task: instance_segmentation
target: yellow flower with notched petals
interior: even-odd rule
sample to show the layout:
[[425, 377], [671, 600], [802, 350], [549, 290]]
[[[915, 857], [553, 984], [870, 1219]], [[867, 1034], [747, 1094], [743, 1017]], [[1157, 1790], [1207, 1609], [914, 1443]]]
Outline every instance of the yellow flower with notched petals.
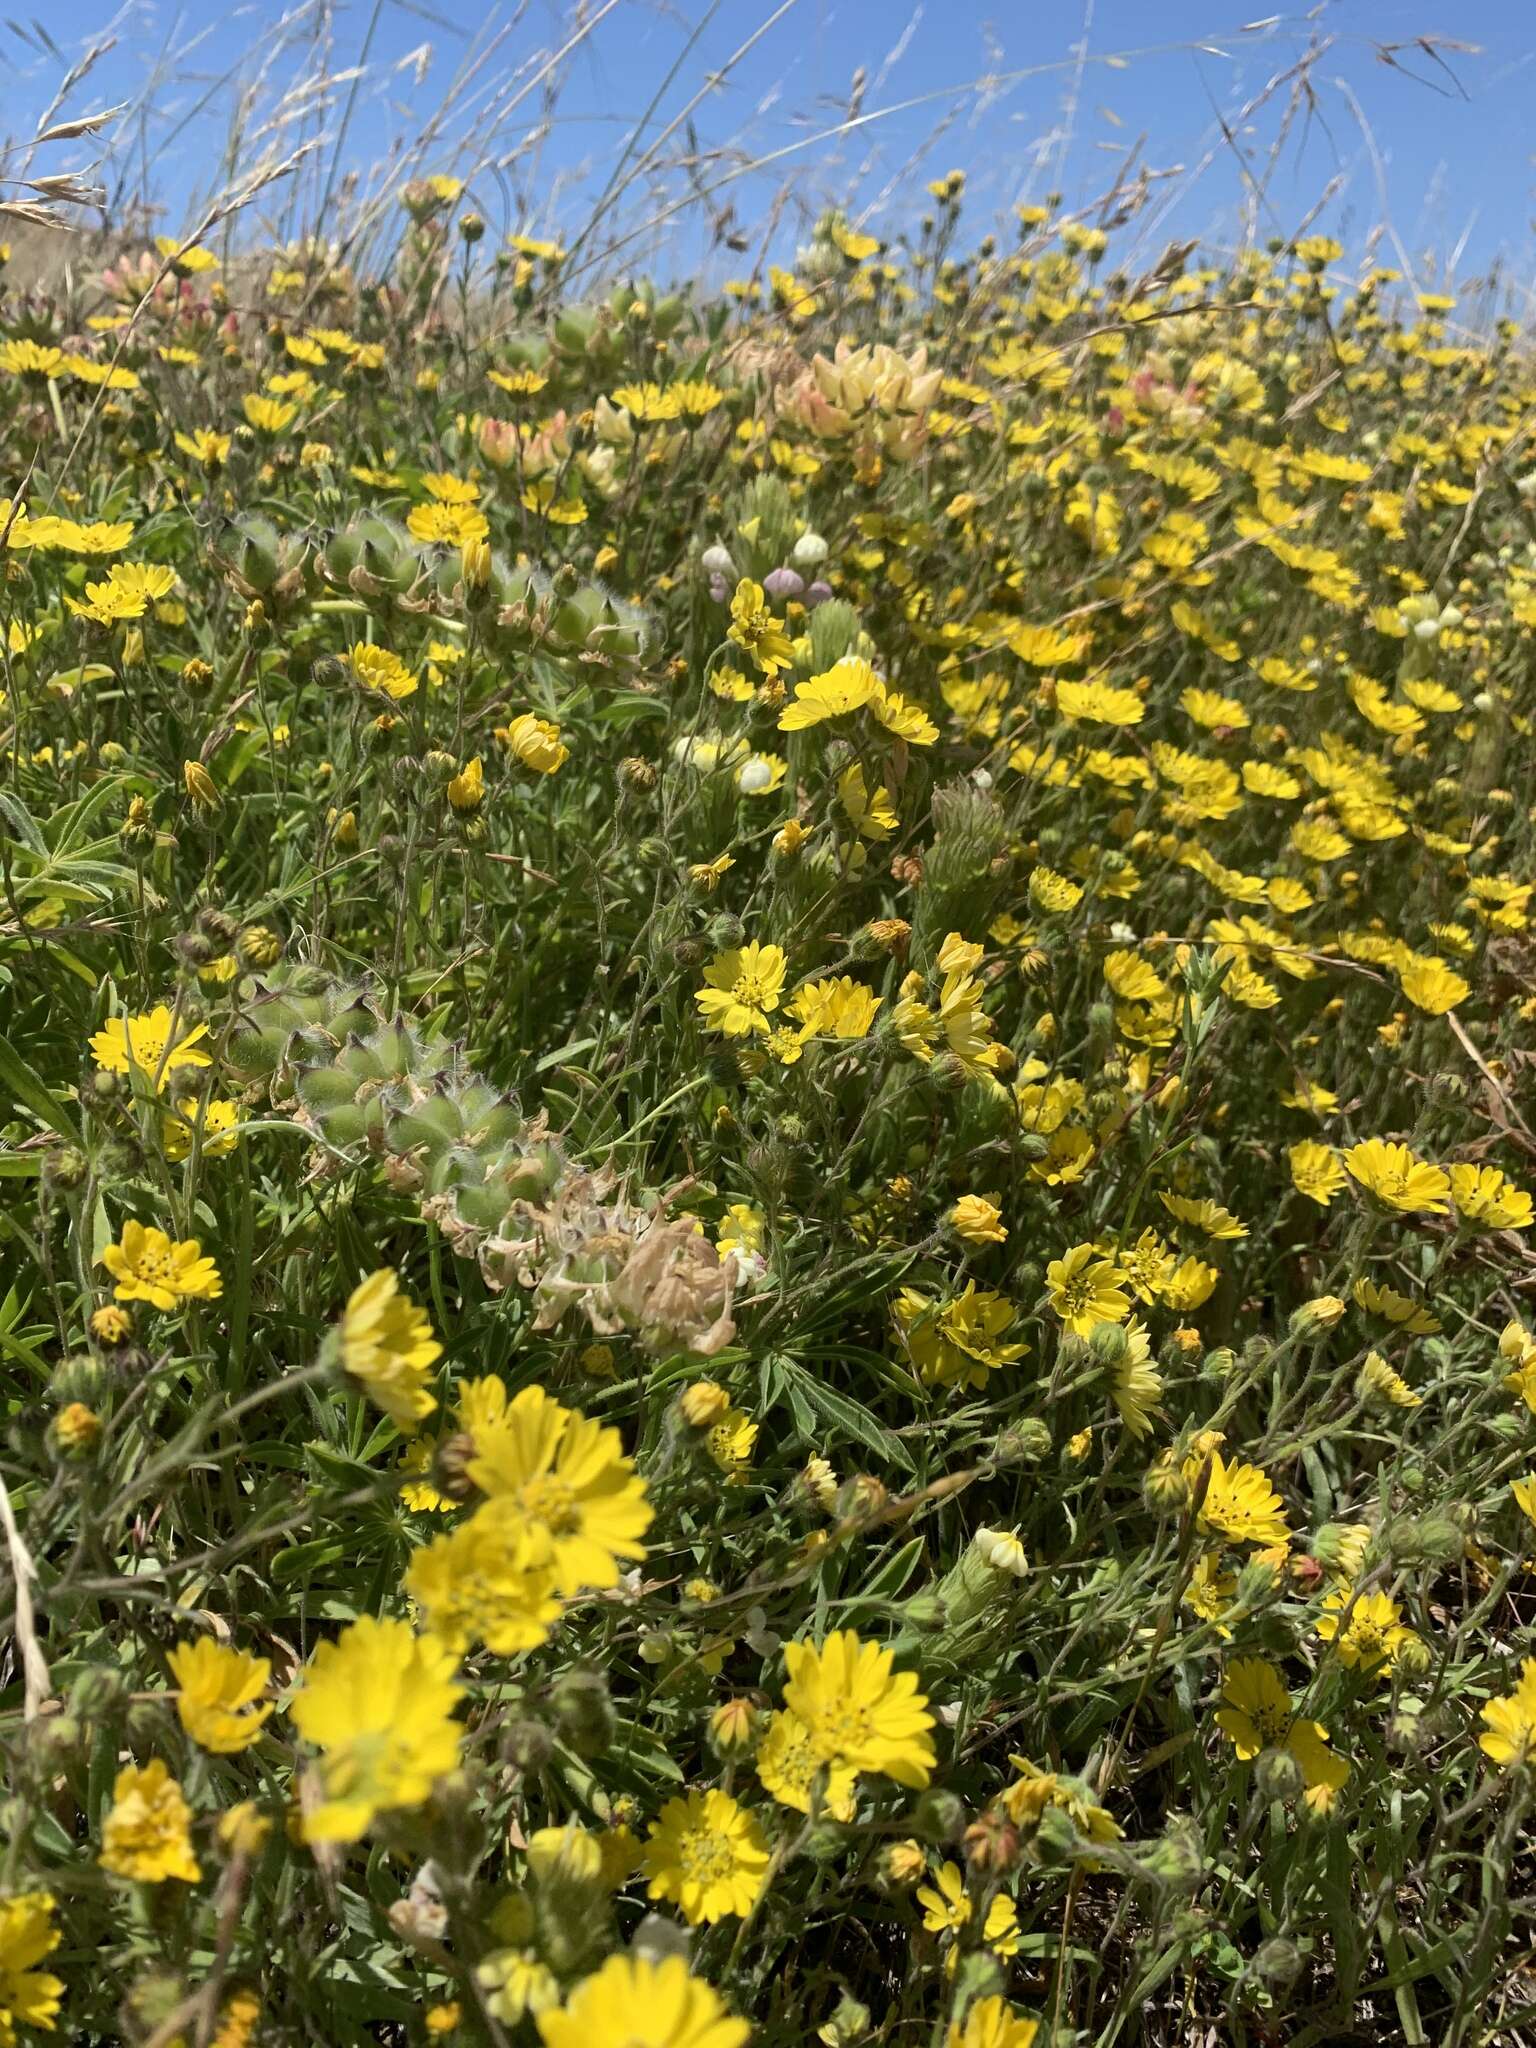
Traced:
[[307, 1842], [359, 1841], [377, 1814], [419, 1806], [458, 1761], [461, 1730], [451, 1716], [463, 1693], [452, 1677], [457, 1657], [435, 1641], [417, 1636], [404, 1620], [364, 1617], [318, 1648], [302, 1674], [289, 1713], [301, 1737], [322, 1753], [317, 1769], [319, 1798], [305, 1806], [302, 1827]]
[[168, 1653], [168, 1665], [178, 1686], [177, 1713], [184, 1731], [202, 1748], [220, 1756], [239, 1753], [258, 1740], [274, 1705], [257, 1703], [270, 1678], [270, 1661], [219, 1645], [206, 1636], [175, 1647]]

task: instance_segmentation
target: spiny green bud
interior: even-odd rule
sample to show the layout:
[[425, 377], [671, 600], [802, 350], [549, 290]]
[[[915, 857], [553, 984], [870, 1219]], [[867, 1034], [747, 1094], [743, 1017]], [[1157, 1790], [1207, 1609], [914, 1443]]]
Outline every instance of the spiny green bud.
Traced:
[[564, 1672], [551, 1687], [550, 1702], [561, 1737], [578, 1757], [591, 1758], [603, 1754], [611, 1744], [618, 1722], [604, 1673], [577, 1666]]
[[1067, 1811], [1055, 1804], [1047, 1804], [1040, 1814], [1032, 1846], [1033, 1853], [1040, 1863], [1049, 1865], [1063, 1862], [1071, 1856], [1078, 1844], [1078, 1833]]
[[1311, 1555], [1320, 1566], [1329, 1571], [1338, 1570], [1345, 1562], [1347, 1548], [1352, 1553], [1354, 1540], [1349, 1529], [1339, 1524], [1325, 1524], [1316, 1531], [1310, 1545]]
[[1278, 1582], [1276, 1567], [1269, 1561], [1254, 1556], [1244, 1564], [1237, 1577], [1236, 1596], [1239, 1605], [1247, 1609], [1255, 1608], [1267, 1601], [1274, 1591]]
[[1028, 1417], [1011, 1426], [1000, 1435], [993, 1453], [993, 1462], [1000, 1465], [1037, 1463], [1049, 1456], [1053, 1440], [1048, 1426], [1040, 1418]]
[[1422, 1749], [1428, 1732], [1420, 1702], [1411, 1697], [1402, 1697], [1386, 1723], [1384, 1732], [1387, 1745], [1400, 1754], [1410, 1757], [1418, 1755]]
[[97, 1666], [81, 1674], [72, 1687], [70, 1695], [70, 1711], [88, 1722], [94, 1722], [115, 1709], [125, 1697], [125, 1684], [116, 1670], [105, 1666]]
[[59, 1768], [78, 1752], [86, 1736], [86, 1731], [79, 1719], [70, 1712], [49, 1715], [34, 1720], [26, 1730], [27, 1747], [42, 1767], [50, 1770]]
[[500, 1747], [503, 1760], [513, 1768], [529, 1774], [539, 1771], [549, 1762], [554, 1750], [554, 1739], [549, 1729], [539, 1722], [521, 1719], [511, 1721], [503, 1732]]
[[89, 1172], [89, 1160], [76, 1146], [66, 1144], [46, 1151], [43, 1158], [42, 1176], [45, 1186], [54, 1190], [72, 1192], [83, 1186]]
[[738, 1696], [722, 1704], [711, 1716], [708, 1730], [711, 1747], [723, 1758], [728, 1760], [747, 1754], [756, 1745], [760, 1718], [757, 1711], [748, 1699]]
[[1305, 1788], [1305, 1781], [1299, 1764], [1288, 1750], [1270, 1748], [1261, 1753], [1256, 1766], [1256, 1782], [1263, 1797], [1270, 1800], [1295, 1801]]
[[240, 935], [236, 944], [236, 952], [242, 964], [254, 970], [261, 970], [271, 967], [282, 954], [282, 940], [266, 926], [256, 925], [246, 928]]
[[1427, 1676], [1433, 1667], [1434, 1655], [1429, 1645], [1416, 1633], [1399, 1641], [1394, 1658], [1394, 1668], [1410, 1680]]
[[1096, 1362], [1107, 1369], [1120, 1365], [1126, 1357], [1129, 1349], [1129, 1339], [1124, 1328], [1118, 1323], [1103, 1322], [1094, 1326], [1089, 1335], [1088, 1347]]
[[925, 1839], [936, 1844], [952, 1843], [960, 1839], [966, 1824], [966, 1809], [964, 1803], [954, 1792], [942, 1787], [929, 1787], [921, 1796], [912, 1812], [913, 1830]]
[[1304, 1957], [1296, 1944], [1282, 1937], [1272, 1937], [1261, 1944], [1253, 1957], [1251, 1967], [1254, 1975], [1265, 1983], [1278, 1989], [1287, 1989], [1296, 1982], [1302, 1970]]

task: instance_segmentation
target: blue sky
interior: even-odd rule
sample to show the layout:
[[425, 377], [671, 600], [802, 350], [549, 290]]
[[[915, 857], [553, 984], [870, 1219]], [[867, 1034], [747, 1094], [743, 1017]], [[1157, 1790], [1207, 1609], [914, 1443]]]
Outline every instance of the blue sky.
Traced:
[[[546, 59], [571, 35], [569, 7], [542, 0], [498, 7], [440, 0], [347, 0], [337, 7], [333, 72], [368, 61], [311, 124], [277, 130], [277, 142], [324, 127], [323, 164], [347, 100], [352, 111], [338, 170], [377, 164], [439, 106], [456, 73], [471, 75], [463, 108], [432, 153], [431, 168], [448, 168], [456, 130], [497, 113], [492, 145], [503, 164], [474, 194], [493, 222], [566, 228], [585, 218], [654, 97], [655, 111], [634, 150], [644, 151], [754, 34], [753, 50], [690, 113], [718, 229], [759, 228], [793, 174], [772, 246], [787, 254], [808, 207], [845, 200], [879, 233], [911, 220], [925, 179], [958, 165], [970, 173], [967, 219], [976, 232], [1053, 186], [1078, 205], [1109, 187], [1127, 162], [1155, 173], [1139, 226], [1147, 244], [1198, 234], [1229, 244], [1241, 233], [1244, 197], [1283, 127], [1285, 86], [1243, 121], [1242, 111], [1298, 59], [1312, 34], [1334, 39], [1313, 70], [1316, 105], [1295, 121], [1257, 206], [1261, 232], [1291, 230], [1310, 212], [1354, 247], [1389, 216], [1395, 236], [1384, 253], [1473, 275], [1499, 257], [1522, 288], [1531, 278], [1536, 9], [1526, 0], [1348, 0], [1272, 15], [1211, 0], [899, 0], [668, 0], [587, 0], [603, 16], [558, 68], [562, 87], [552, 107], [542, 105]], [[61, 53], [53, 56], [19, 14], [0, 30], [0, 48], [13, 64], [0, 97], [8, 132], [28, 133], [70, 61], [108, 32], [119, 39], [72, 105], [154, 96], [155, 114], [120, 140], [119, 165], [147, 160], [168, 227], [178, 227], [212, 176], [237, 94], [267, 65], [258, 120], [314, 59], [316, 6], [72, 2], [49, 19]], [[670, 218], [666, 260], [681, 268], [741, 269], [742, 257], [717, 247], [698, 212]], [[1441, 64], [1412, 41], [1428, 32], [1480, 45], [1480, 52], [1443, 50]], [[861, 121], [834, 137], [862, 67]], [[1223, 115], [1250, 156], [1248, 175], [1220, 130]], [[320, 174], [303, 190], [312, 211], [328, 182]], [[663, 150], [676, 153], [690, 132], [681, 119]]]

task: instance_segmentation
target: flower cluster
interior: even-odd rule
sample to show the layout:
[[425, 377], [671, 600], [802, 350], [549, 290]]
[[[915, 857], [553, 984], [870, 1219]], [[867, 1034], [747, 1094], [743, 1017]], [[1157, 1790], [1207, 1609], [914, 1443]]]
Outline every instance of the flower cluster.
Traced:
[[888, 243], [830, 211], [793, 261], [712, 293], [592, 275], [542, 234], [482, 250], [491, 191], [442, 172], [405, 186], [397, 236], [209, 249], [168, 239], [0, 298], [3, 901], [0, 905], [0, 1362], [8, 1600], [0, 2040], [540, 2042], [551, 2048], [1127, 2040], [1161, 2000], [1158, 2039], [1446, 2039], [1517, 2026], [1530, 1893], [1517, 1868], [1536, 1766], [1536, 1203], [1533, 365], [1493, 303], [1421, 290], [1327, 240], [1142, 261], [1052, 201], [964, 249], [962, 176], [931, 183], [926, 227]]

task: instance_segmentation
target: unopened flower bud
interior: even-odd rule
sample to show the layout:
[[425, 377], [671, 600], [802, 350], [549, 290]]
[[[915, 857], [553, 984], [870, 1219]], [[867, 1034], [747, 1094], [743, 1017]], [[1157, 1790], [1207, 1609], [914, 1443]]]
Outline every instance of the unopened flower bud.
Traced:
[[709, 1720], [709, 1743], [722, 1758], [731, 1759], [745, 1754], [755, 1746], [759, 1721], [758, 1712], [748, 1699], [737, 1697], [726, 1702], [716, 1709]]
[[1289, 1326], [1292, 1334], [1304, 1339], [1320, 1336], [1335, 1327], [1343, 1318], [1346, 1312], [1346, 1303], [1335, 1295], [1322, 1295], [1304, 1302], [1292, 1313]]
[[1292, 1801], [1299, 1797], [1305, 1786], [1305, 1781], [1299, 1764], [1288, 1750], [1272, 1748], [1261, 1753], [1256, 1766], [1256, 1782], [1263, 1797], [1269, 1800]]
[[693, 1428], [704, 1429], [712, 1427], [721, 1420], [730, 1408], [730, 1397], [718, 1383], [706, 1379], [695, 1382], [683, 1390], [678, 1399], [679, 1410], [686, 1422]]

